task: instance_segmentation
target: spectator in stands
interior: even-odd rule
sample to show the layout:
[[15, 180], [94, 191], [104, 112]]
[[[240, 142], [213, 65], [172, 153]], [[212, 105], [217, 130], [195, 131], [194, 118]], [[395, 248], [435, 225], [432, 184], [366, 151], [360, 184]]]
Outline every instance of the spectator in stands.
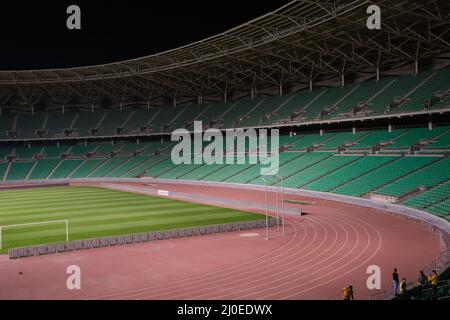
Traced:
[[400, 290], [400, 294], [403, 295], [407, 293], [407, 285], [406, 278], [402, 278], [402, 281], [401, 281], [399, 286]]
[[437, 295], [437, 288], [439, 280], [436, 270], [433, 270], [431, 274], [428, 276], [428, 280], [429, 282], [432, 286], [433, 295], [436, 299]]
[[426, 275], [424, 274], [423, 270], [420, 270], [420, 273], [418, 279], [419, 284], [423, 286], [424, 285], [428, 284], [428, 280]]
[[352, 285], [348, 285], [350, 286], [344, 288], [338, 292], [338, 294], [342, 294], [343, 300], [354, 300], [353, 288]]
[[396, 268], [394, 268], [394, 271], [392, 275], [393, 279], [393, 293], [394, 295], [398, 295], [399, 280], [399, 276]]

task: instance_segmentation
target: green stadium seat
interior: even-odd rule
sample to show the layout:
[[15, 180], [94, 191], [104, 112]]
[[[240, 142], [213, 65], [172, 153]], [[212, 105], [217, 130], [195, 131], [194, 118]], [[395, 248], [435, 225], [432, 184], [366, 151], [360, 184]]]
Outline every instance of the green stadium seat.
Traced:
[[390, 162], [383, 166], [346, 183], [332, 191], [336, 193], [354, 196], [362, 196], [385, 185], [386, 184], [404, 176], [421, 168], [436, 160], [435, 158], [427, 157], [399, 157], [398, 160]]

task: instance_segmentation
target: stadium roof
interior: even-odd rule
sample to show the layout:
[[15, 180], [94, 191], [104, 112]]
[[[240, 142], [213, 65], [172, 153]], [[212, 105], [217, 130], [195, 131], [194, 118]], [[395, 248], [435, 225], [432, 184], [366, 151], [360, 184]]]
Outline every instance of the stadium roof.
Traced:
[[400, 64], [408, 63], [430, 57], [437, 57], [450, 51], [450, 2], [446, 0], [379, 0], [375, 2], [382, 10], [382, 30], [368, 30], [366, 24], [368, 16], [366, 9], [374, 1], [358, 0], [295, 0], [276, 10], [215, 36], [181, 47], [145, 57], [114, 63], [76, 68], [18, 71], [0, 71], [0, 106], [69, 105], [73, 104], [96, 103], [102, 99], [108, 99], [112, 105], [120, 103], [151, 101], [158, 98], [192, 98], [222, 95], [226, 92], [238, 90], [249, 91], [253, 88], [262, 89], [290, 83], [306, 83], [325, 80], [344, 74], [359, 72], [374, 72], [377, 68], [384, 70]]

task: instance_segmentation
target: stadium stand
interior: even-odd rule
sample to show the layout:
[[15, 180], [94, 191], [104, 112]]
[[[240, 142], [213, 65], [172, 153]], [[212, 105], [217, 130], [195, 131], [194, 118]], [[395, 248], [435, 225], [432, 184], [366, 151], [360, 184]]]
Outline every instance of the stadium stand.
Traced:
[[313, 190], [320, 191], [328, 192], [349, 181], [366, 174], [371, 171], [376, 169], [398, 158], [397, 157], [389, 156], [366, 156], [360, 158], [346, 166], [334, 171], [327, 175], [307, 184], [304, 188]]
[[3, 181], [4, 179], [5, 173], [8, 167], [9, 163], [1, 162], [0, 163], [0, 181]]
[[33, 162], [27, 161], [21, 162], [23, 161], [18, 161], [16, 162], [12, 162], [8, 171], [6, 174], [6, 180], [24, 180], [27, 176], [30, 170], [33, 166]]
[[377, 193], [395, 196], [401, 196], [421, 187], [429, 187], [450, 179], [450, 158], [446, 157], [438, 160], [425, 167], [391, 183], [377, 190]]
[[79, 112], [70, 129], [73, 130], [72, 135], [75, 136], [81, 136], [86, 137], [99, 135], [101, 129], [100, 127], [102, 122], [106, 115], [106, 113], [102, 112]]
[[[402, 202], [402, 204], [421, 209], [426, 209], [439, 203], [443, 201], [447, 201], [449, 196], [450, 186], [450, 181], [446, 181], [445, 183], [441, 183], [418, 195], [408, 199]], [[450, 212], [446, 212], [447, 215]]]
[[68, 176], [66, 177], [75, 178], [84, 178], [88, 176], [97, 168], [104, 162], [106, 161], [106, 159], [100, 158], [101, 159], [92, 158], [91, 159], [87, 159]]
[[37, 130], [43, 130], [45, 118], [46, 119], [48, 114], [42, 113], [39, 114], [32, 114], [34, 115], [26, 114], [21, 114], [17, 115], [16, 122], [15, 130], [17, 131], [17, 138], [38, 138]]
[[79, 160], [64, 160], [62, 161], [55, 167], [53, 171], [49, 173], [48, 179], [61, 179], [69, 177], [73, 171], [77, 169], [77, 168], [85, 161], [77, 159]]
[[333, 190], [333, 192], [360, 197], [380, 187], [420, 168], [436, 160], [435, 158], [429, 157], [399, 157], [398, 160], [393, 161], [377, 169], [350, 181], [339, 187]]
[[354, 145], [349, 147], [350, 150], [355, 150], [359, 151], [373, 148], [374, 146], [387, 144], [391, 141], [393, 141], [406, 131], [401, 129], [399, 130], [394, 130], [390, 132], [386, 130], [381, 130], [371, 131], [360, 140], [355, 143]]
[[45, 127], [45, 137], [54, 138], [59, 138], [64, 137], [69, 134], [73, 121], [76, 119], [77, 113], [71, 112], [66, 113], [50, 113]]
[[441, 134], [447, 130], [447, 127], [439, 127], [432, 130], [430, 130], [427, 128], [417, 128], [409, 129], [406, 133], [402, 135], [391, 144], [390, 144], [385, 148], [389, 149], [405, 149], [409, 148], [414, 145], [420, 143], [424, 143]]
[[[36, 113], [32, 114], [0, 114], [0, 140], [14, 142], [0, 147], [0, 178], [4, 180], [121, 177], [146, 177], [256, 184], [264, 184], [259, 173], [264, 164], [249, 162], [253, 155], [239, 154], [244, 164], [184, 164], [175, 166], [170, 159], [170, 149], [176, 142], [152, 139], [149, 135], [172, 131], [177, 128], [193, 129], [193, 121], [202, 119], [204, 128], [224, 128], [298, 124], [310, 121], [328, 121], [364, 116], [387, 115], [448, 107], [447, 91], [450, 87], [450, 68], [425, 71], [416, 75], [386, 76], [378, 81], [371, 79], [342, 87], [323, 86], [297, 92], [271, 96], [263, 94], [226, 102], [215, 102], [204, 105], [182, 105], [174, 107], [130, 106], [123, 110]], [[450, 130], [448, 125], [435, 125], [431, 127], [407, 125], [403, 127], [363, 127], [338, 131], [301, 128], [280, 136], [280, 165], [278, 174], [284, 177], [286, 187], [307, 189], [362, 197], [373, 193], [397, 198], [399, 203], [424, 210], [448, 218], [448, 197]], [[57, 139], [57, 143], [44, 139]]]
[[330, 87], [316, 88], [311, 91], [305, 90], [280, 96], [261, 96], [254, 99], [244, 98], [235, 101], [214, 103], [204, 106], [183, 106], [159, 108], [153, 107], [145, 109], [137, 107], [120, 111], [69, 112], [24, 114], [15, 115], [7, 114], [0, 116], [0, 139], [27, 139], [72, 137], [112, 136], [146, 134], [167, 132], [177, 128], [191, 128], [193, 120], [202, 120], [209, 127], [231, 128], [236, 127], [249, 127], [265, 125], [279, 125], [309, 121], [344, 119], [359, 116], [369, 116], [421, 111], [431, 109], [447, 108], [450, 104], [449, 96], [450, 86], [450, 67], [435, 71], [424, 71], [415, 76], [408, 75], [398, 76], [388, 76], [378, 81], [372, 79], [356, 84], [352, 84], [341, 87]]
[[37, 161], [32, 170], [29, 174], [28, 179], [46, 179], [52, 170], [58, 165], [61, 160], [59, 159], [43, 159]]
[[9, 139], [8, 133], [12, 130], [12, 126], [13, 120], [15, 117], [15, 115], [9, 114], [2, 114], [0, 117], [0, 139]]

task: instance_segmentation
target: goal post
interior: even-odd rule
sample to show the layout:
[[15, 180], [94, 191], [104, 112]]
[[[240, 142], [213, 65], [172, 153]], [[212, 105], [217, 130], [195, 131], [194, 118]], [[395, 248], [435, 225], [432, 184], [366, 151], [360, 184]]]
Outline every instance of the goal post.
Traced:
[[68, 242], [69, 240], [69, 224], [68, 219], [64, 219], [62, 220], [53, 220], [40, 222], [36, 222], [19, 224], [4, 225], [0, 225], [0, 250], [2, 250], [3, 248], [4, 237], [3, 239], [5, 229], [15, 228], [26, 227], [30, 227], [40, 225], [51, 224], [60, 223], [64, 223], [65, 227], [65, 241]]

